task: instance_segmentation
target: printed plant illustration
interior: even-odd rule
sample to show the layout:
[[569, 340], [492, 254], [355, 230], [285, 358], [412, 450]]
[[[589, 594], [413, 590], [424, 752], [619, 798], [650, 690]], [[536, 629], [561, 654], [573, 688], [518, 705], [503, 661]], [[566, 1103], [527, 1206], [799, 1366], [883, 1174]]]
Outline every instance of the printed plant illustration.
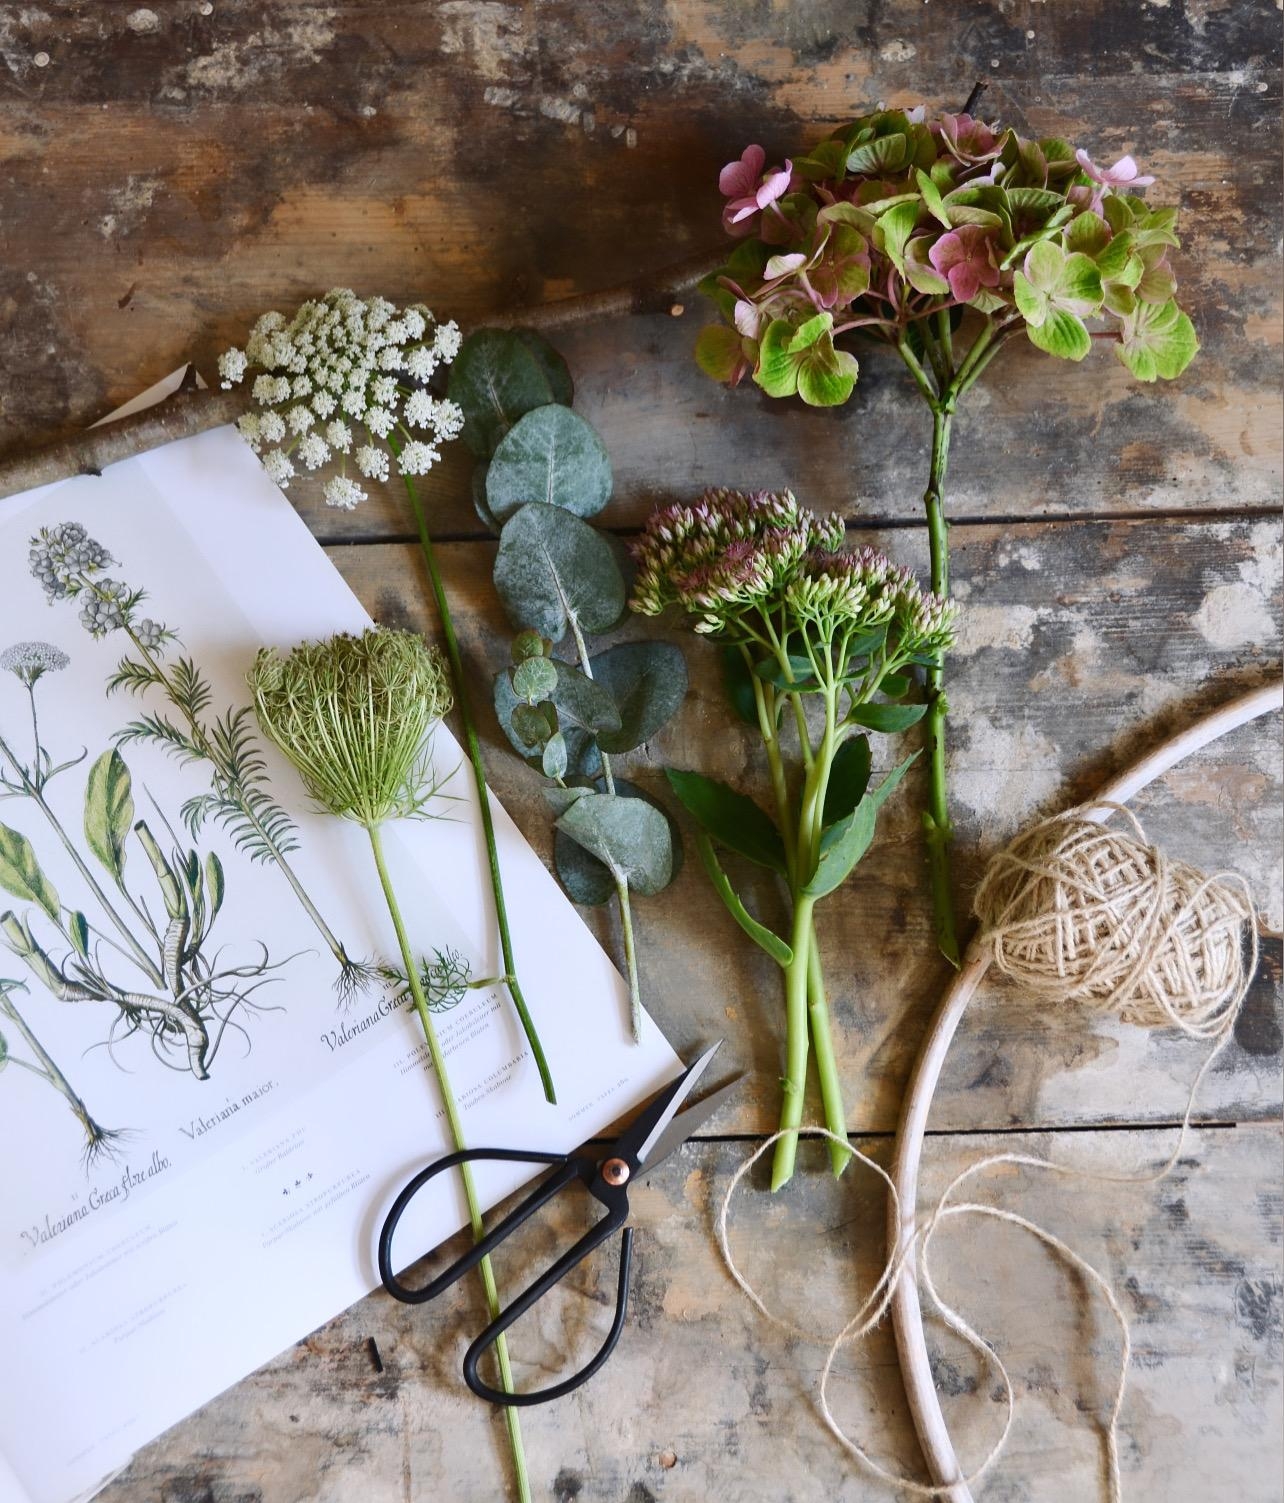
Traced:
[[76, 522], [66, 522], [42, 529], [31, 542], [30, 569], [50, 601], [79, 599], [81, 624], [96, 640], [118, 631], [125, 633], [137, 655], [123, 657], [107, 688], [125, 688], [140, 696], [158, 690], [177, 716], [147, 712], [117, 735], [118, 746], [141, 741], [162, 746], [182, 764], [206, 764], [210, 770], [210, 790], [187, 801], [181, 814], [194, 840], [208, 819], [222, 825], [249, 859], [277, 867], [340, 966], [336, 990], [344, 1003], [383, 977], [380, 967], [351, 958], [306, 891], [287, 856], [298, 848], [296, 826], [269, 792], [265, 761], [251, 729], [251, 711], [245, 706], [213, 714], [211, 688], [197, 663], [188, 655], [166, 663], [166, 648], [179, 640], [176, 632], [138, 613], [147, 593], [102, 575], [116, 560]]
[[13, 1053], [9, 1037], [0, 1028], [0, 1073], [10, 1067], [25, 1071], [44, 1081], [62, 1096], [83, 1129], [85, 1136], [84, 1160], [87, 1168], [103, 1156], [111, 1157], [121, 1133], [105, 1129], [96, 1121], [63, 1072], [42, 1044], [14, 1001], [14, 993], [28, 991], [24, 982], [0, 977], [0, 1015], [23, 1041], [31, 1058], [27, 1059]]
[[[14, 674], [26, 691], [30, 711], [31, 760], [24, 761], [7, 729], [0, 729], [0, 799], [19, 799], [34, 805], [74, 866], [93, 901], [74, 907], [64, 902], [26, 834], [0, 822], [0, 888], [30, 907], [0, 913], [0, 940], [57, 1001], [70, 1004], [103, 1003], [116, 1009], [105, 1044], [139, 1033], [146, 1033], [158, 1060], [205, 1080], [228, 1027], [242, 1028], [235, 1014], [258, 1006], [251, 999], [276, 969], [264, 946], [255, 961], [227, 966], [218, 952], [210, 959], [210, 936], [226, 894], [224, 872], [217, 854], [184, 847], [160, 809], [155, 810], [170, 844], [167, 850], [145, 819], [136, 819], [132, 777], [119, 748], [108, 749], [90, 766], [83, 795], [83, 845], [100, 870], [96, 872], [48, 798], [49, 783], [82, 761], [86, 754], [56, 764], [41, 737], [35, 686], [44, 675], [68, 666], [67, 654], [45, 642], [20, 642], [0, 653], [0, 667]], [[128, 855], [139, 852], [156, 890], [163, 916], [125, 879]]]

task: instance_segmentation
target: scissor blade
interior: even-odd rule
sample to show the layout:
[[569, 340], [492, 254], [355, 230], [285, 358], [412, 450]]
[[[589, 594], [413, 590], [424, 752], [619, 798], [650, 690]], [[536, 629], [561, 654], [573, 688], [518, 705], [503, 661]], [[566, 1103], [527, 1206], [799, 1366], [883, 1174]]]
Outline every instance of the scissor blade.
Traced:
[[685, 1103], [721, 1044], [720, 1040], [707, 1050], [637, 1118], [630, 1128], [617, 1140], [617, 1151], [629, 1156], [640, 1165], [645, 1165], [656, 1142]]
[[700, 1130], [703, 1125], [719, 1110], [741, 1085], [742, 1077], [738, 1077], [678, 1113], [655, 1141], [650, 1153], [640, 1166], [641, 1172], [649, 1172], [653, 1170]]

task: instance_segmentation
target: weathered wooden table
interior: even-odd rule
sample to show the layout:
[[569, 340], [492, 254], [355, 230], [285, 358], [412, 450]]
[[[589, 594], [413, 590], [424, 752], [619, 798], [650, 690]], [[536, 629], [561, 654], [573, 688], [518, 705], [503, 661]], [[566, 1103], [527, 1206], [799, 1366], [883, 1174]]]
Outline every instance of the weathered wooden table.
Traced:
[[[159, 5], [0, 7], [4, 105], [1, 444], [12, 449], [76, 428], [192, 355], [205, 371], [258, 312], [339, 283], [429, 304], [460, 319], [623, 279], [718, 242], [716, 168], [755, 139], [776, 156], [876, 101], [958, 105], [978, 76], [992, 80], [989, 111], [1082, 142], [1103, 160], [1132, 149], [1182, 212], [1181, 280], [1205, 348], [1176, 388], [1139, 388], [1106, 352], [1071, 368], [1020, 347], [1007, 352], [963, 411], [950, 485], [958, 595], [967, 607], [951, 692], [959, 880], [966, 891], [988, 852], [1033, 813], [1063, 804], [1188, 715], [1270, 676], [1280, 647], [1279, 7], [1257, 0], [1056, 6], [1036, 0], [738, 5], [723, 0], [278, 4], [255, 0], [169, 0]], [[639, 905], [645, 994], [679, 1050], [721, 1032], [748, 1083], [720, 1138], [693, 1144], [640, 1191], [636, 1317], [619, 1358], [586, 1390], [524, 1421], [537, 1495], [546, 1499], [766, 1503], [888, 1497], [832, 1444], [813, 1405], [823, 1349], [789, 1341], [756, 1317], [722, 1271], [712, 1240], [712, 1210], [732, 1170], [771, 1124], [779, 1071], [778, 981], [746, 945], [692, 863], [667, 894]], [[996, 1192], [1073, 1242], [1120, 1290], [1136, 1341], [1121, 1444], [1129, 1498], [1275, 1500], [1281, 1491], [1280, 947], [1268, 945], [1260, 979], [1198, 1107], [1199, 1127], [1176, 1173], [1153, 1188], [1066, 1187], [1031, 1175]], [[110, 1503], [367, 1503], [502, 1496], [503, 1434], [455, 1377], [471, 1291], [431, 1319], [373, 1295], [159, 1440], [105, 1494]], [[617, 321], [559, 337], [619, 479], [607, 521], [627, 531], [657, 502], [715, 483], [794, 487], [807, 502], [844, 509], [854, 533], [921, 567], [925, 419], [902, 371], [872, 353], [851, 406], [826, 415], [715, 388], [692, 370], [695, 311]], [[1201, 1056], [1185, 1041], [1038, 1007], [994, 986], [976, 1003], [952, 1052], [932, 1120], [927, 1189], [1000, 1143], [1119, 1171], [1162, 1158]], [[1001, 1350], [1017, 1381], [1021, 1414], [987, 1499], [1095, 1499], [1117, 1337], [1101, 1306], [1010, 1227], [942, 1233], [945, 1285]], [[908, 798], [823, 924], [853, 1133], [884, 1158], [910, 1061], [946, 974], [930, 943], [918, 836]], [[883, 1209], [872, 1175], [830, 1182], [815, 1151], [786, 1195], [747, 1191], [734, 1226], [742, 1262], [794, 1318], [835, 1330], [855, 1306], [881, 1255]], [[1137, 802], [1148, 827], [1175, 855], [1249, 876], [1271, 925], [1280, 928], [1279, 724], [1265, 721], [1179, 768]], [[407, 517], [391, 491], [345, 516], [301, 484], [291, 495], [376, 617], [433, 630]], [[471, 666], [488, 680], [506, 639], [461, 455], [437, 473], [433, 512]], [[685, 711], [630, 772], [647, 784], [671, 761], [750, 783], [761, 775], [749, 741], [727, 722], [710, 654], [688, 640], [693, 686]], [[886, 1333], [846, 1359], [835, 1400], [845, 1423], [888, 1464], [918, 1465]], [[947, 1335], [934, 1332], [940, 1384], [964, 1458], [981, 1456], [1002, 1419], [996, 1383]], [[529, 1377], [602, 1325], [614, 1282], [604, 1269], [515, 1342]], [[495, 788], [546, 857], [549, 831], [536, 783], [485, 726]]]

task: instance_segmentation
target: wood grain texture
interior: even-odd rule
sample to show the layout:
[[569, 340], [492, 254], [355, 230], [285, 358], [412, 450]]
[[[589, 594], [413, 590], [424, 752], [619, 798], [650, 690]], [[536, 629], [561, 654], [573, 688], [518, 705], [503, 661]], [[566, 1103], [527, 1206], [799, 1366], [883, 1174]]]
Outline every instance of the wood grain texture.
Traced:
[[[537, 1497], [550, 1503], [750, 1503], [881, 1503], [890, 1490], [861, 1473], [824, 1431], [814, 1401], [824, 1350], [785, 1337], [759, 1319], [723, 1270], [712, 1242], [712, 1217], [745, 1144], [691, 1144], [632, 1194], [638, 1222], [634, 1316], [608, 1374], [560, 1403], [522, 1415]], [[1281, 1363], [1279, 1127], [1198, 1131], [1174, 1173], [1158, 1187], [1076, 1186], [1045, 1173], [995, 1174], [983, 1193], [1059, 1233], [1112, 1283], [1131, 1322], [1135, 1353], [1121, 1426], [1122, 1467], [1130, 1503], [1174, 1503], [1200, 1497], [1270, 1503], [1279, 1497]], [[103, 1503], [394, 1503], [431, 1498], [478, 1503], [501, 1496], [502, 1431], [461, 1385], [457, 1366], [480, 1315], [471, 1286], [427, 1309], [410, 1309], [376, 1293], [148, 1447], [102, 1498]], [[995, 1344], [1014, 1379], [1020, 1411], [1005, 1457], [984, 1497], [1002, 1500], [1092, 1500], [1101, 1494], [1100, 1424], [1112, 1393], [1119, 1338], [1111, 1316], [1029, 1237], [1013, 1229], [978, 1223], [941, 1232], [934, 1254], [942, 1290]], [[822, 1153], [812, 1144], [801, 1154], [807, 1171], [783, 1196], [745, 1185], [732, 1220], [733, 1244], [745, 1272], [795, 1321], [831, 1333], [852, 1313], [880, 1266], [882, 1205], [869, 1172], [836, 1185], [819, 1172]], [[914, 1471], [915, 1459], [889, 1331], [841, 1359], [832, 1394], [836, 1415], [884, 1464]], [[610, 1254], [601, 1270], [582, 1271], [511, 1334], [519, 1381], [546, 1382], [572, 1347], [587, 1352], [606, 1327], [615, 1296]], [[1016, 1149], [1115, 1172], [1160, 1162], [1172, 1142], [1168, 1134], [1093, 1132], [1064, 1137], [1020, 1134], [932, 1140], [925, 1194], [986, 1153]], [[980, 1458], [1002, 1424], [1001, 1388], [948, 1332], [931, 1330], [934, 1360], [953, 1429], [966, 1457]], [[558, 1203], [521, 1250], [506, 1248], [497, 1276], [510, 1289], [582, 1226], [570, 1203]], [[386, 1370], [374, 1372], [365, 1343], [374, 1336]]]
[[[1106, 351], [1073, 368], [1021, 347], [1008, 352], [964, 411], [950, 507], [960, 516], [1275, 506], [1281, 445], [1277, 17], [1270, 4], [1177, 0], [1171, 5], [1055, 7], [1029, 0], [966, 0], [944, 12], [912, 1], [791, 5], [641, 0], [327, 4], [224, 0], [211, 7], [3, 6], [0, 201], [7, 243], [0, 283], [9, 357], [0, 380], [0, 447], [70, 432], [191, 356], [209, 373], [216, 350], [241, 339], [255, 313], [338, 283], [426, 301], [460, 317], [621, 280], [719, 242], [717, 168], [753, 138], [782, 156], [879, 100], [959, 107], [977, 76], [993, 80], [987, 107], [1035, 131], [1066, 133], [1102, 157], [1133, 148], [1159, 180], [1153, 192], [1182, 205], [1181, 281], [1205, 350], [1175, 391], [1139, 387]], [[789, 484], [852, 511], [914, 518], [924, 481], [925, 414], [904, 405], [909, 378], [881, 351], [868, 357], [858, 399], [825, 418], [748, 392], [724, 393], [695, 372], [689, 353], [702, 313], [638, 320], [567, 340], [590, 418], [601, 425], [621, 480], [615, 520], [636, 521], [655, 496], [711, 483]], [[387, 504], [349, 518], [325, 515], [325, 536], [386, 525]], [[442, 513], [450, 532], [476, 528], [463, 492], [452, 488]]]

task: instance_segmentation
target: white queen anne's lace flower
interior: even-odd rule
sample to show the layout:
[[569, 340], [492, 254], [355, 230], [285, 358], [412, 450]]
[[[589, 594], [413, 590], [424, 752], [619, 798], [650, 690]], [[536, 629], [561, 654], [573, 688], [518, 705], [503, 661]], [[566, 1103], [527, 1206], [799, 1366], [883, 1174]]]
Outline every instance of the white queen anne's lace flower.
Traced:
[[384, 481], [394, 469], [404, 477], [423, 475], [440, 459], [439, 445], [460, 435], [464, 416], [456, 404], [432, 397], [425, 387], [439, 367], [455, 359], [463, 339], [455, 322], [437, 323], [428, 307], [417, 304], [402, 308], [379, 296], [363, 300], [347, 289], [334, 289], [320, 299], [303, 303], [290, 319], [275, 310], [258, 318], [243, 349], [228, 349], [218, 360], [223, 387], [235, 386], [253, 372], [251, 392], [256, 408], [237, 424], [272, 479], [284, 489], [300, 464], [312, 471], [337, 460], [340, 472], [327, 478], [323, 493], [328, 504], [349, 510], [367, 497], [361, 482], [348, 476], [349, 457], [361, 477]]

